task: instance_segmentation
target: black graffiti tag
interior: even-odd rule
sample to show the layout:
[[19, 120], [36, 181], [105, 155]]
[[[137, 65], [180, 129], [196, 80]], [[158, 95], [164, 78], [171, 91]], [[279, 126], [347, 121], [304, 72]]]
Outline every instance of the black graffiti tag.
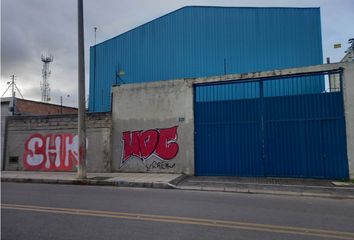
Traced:
[[168, 162], [160, 162], [154, 161], [149, 165], [147, 166], [147, 170], [150, 170], [158, 168], [158, 169], [163, 170], [171, 169], [175, 167], [175, 163], [172, 164]]

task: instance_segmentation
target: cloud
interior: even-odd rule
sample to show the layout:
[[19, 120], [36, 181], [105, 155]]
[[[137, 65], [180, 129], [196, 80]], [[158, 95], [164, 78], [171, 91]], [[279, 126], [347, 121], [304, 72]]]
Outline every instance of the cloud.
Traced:
[[[55, 57], [50, 66], [52, 73], [50, 79], [52, 102], [59, 103], [61, 96], [71, 95], [66, 104], [77, 107], [77, 2], [73, 0], [50, 1], [46, 0], [1, 0], [1, 64], [2, 68], [0, 90], [2, 94], [7, 87], [6, 82], [12, 74], [16, 74], [18, 85], [25, 98], [40, 100], [40, 87], [42, 64], [40, 57], [43, 52], [49, 52]], [[243, 6], [288, 7], [321, 7], [321, 11], [324, 57], [330, 56], [333, 61], [338, 61], [344, 56], [347, 40], [354, 36], [352, 29], [352, 13], [354, 9], [354, 0], [291, 0], [287, 1], [279, 0], [271, 0], [267, 1], [259, 0], [241, 0], [237, 1], [231, 0], [136, 0], [132, 1], [124, 0], [84, 0], [86, 77], [86, 93], [89, 88], [89, 46], [94, 45], [94, 32], [93, 27], [97, 27], [97, 44], [184, 6], [189, 5]], [[333, 49], [333, 44], [338, 42], [343, 44], [342, 49]]]
[[[3, 89], [4, 84], [10, 75], [15, 74], [17, 77], [17, 84], [26, 99], [40, 100], [40, 83], [42, 79], [42, 69], [41, 54], [46, 52], [54, 55], [54, 61], [50, 65], [51, 72], [50, 83], [53, 103], [58, 103], [57, 96], [61, 94], [67, 95], [66, 93], [73, 95], [74, 90], [77, 89], [77, 49], [77, 35], [74, 34], [77, 30], [76, 19], [76, 1], [51, 1], [33, 0], [29, 1], [13, 0], [4, 0], [2, 3], [2, 50], [1, 54], [2, 72], [2, 80], [1, 89]], [[72, 100], [70, 105], [78, 104], [76, 100]], [[22, 14], [13, 14], [17, 12]]]

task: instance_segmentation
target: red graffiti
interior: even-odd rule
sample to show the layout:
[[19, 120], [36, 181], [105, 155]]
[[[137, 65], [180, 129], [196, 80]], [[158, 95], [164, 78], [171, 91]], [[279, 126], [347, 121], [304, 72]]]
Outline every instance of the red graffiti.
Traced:
[[177, 143], [177, 126], [173, 127], [164, 129], [152, 129], [144, 131], [132, 131], [123, 132], [122, 140], [124, 145], [123, 148], [123, 154], [122, 163], [123, 163], [133, 156], [137, 157], [144, 161], [145, 160], [153, 155], [163, 160], [170, 160], [174, 158], [177, 154], [179, 149], [179, 145]]
[[77, 167], [78, 159], [78, 135], [73, 136], [73, 135], [69, 133], [64, 134], [56, 134], [54, 135], [50, 134], [43, 136], [40, 134], [34, 134], [29, 137], [25, 143], [25, 149], [23, 157], [23, 164], [26, 170], [41, 170], [48, 171], [52, 170], [69, 171], [73, 169], [73, 166]]

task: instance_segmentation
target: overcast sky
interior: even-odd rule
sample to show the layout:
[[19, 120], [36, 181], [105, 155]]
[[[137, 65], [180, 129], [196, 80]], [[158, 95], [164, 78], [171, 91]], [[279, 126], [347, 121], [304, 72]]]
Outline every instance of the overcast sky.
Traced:
[[[4, 93], [7, 87], [6, 82], [10, 80], [10, 75], [16, 75], [17, 84], [25, 99], [41, 100], [40, 86], [42, 65], [40, 58], [42, 53], [48, 52], [54, 56], [54, 60], [50, 67], [52, 74], [50, 78], [51, 95], [52, 103], [60, 104], [60, 96], [63, 96], [63, 105], [77, 106], [77, 0], [1, 0], [1, 72], [0, 95]], [[85, 49], [86, 67], [86, 89], [88, 93], [89, 69], [89, 46], [94, 45], [94, 27], [97, 27], [97, 44], [131, 29], [184, 6], [193, 5], [236, 6], [279, 7], [321, 7], [322, 38], [324, 59], [329, 56], [332, 62], [337, 62], [344, 56], [344, 52], [348, 46], [347, 40], [354, 37], [353, 19], [354, 13], [354, 0], [252, 0], [134, 0], [84, 0]], [[334, 43], [342, 43], [342, 48], [336, 49], [332, 48]], [[10, 95], [9, 91], [4, 97]]]

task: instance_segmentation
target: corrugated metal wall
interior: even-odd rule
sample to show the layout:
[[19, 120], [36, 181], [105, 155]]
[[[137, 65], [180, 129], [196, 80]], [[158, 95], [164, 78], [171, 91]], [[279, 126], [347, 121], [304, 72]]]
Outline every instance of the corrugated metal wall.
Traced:
[[[320, 15], [320, 8], [248, 8], [226, 7], [185, 7], [143, 25], [116, 37], [90, 48], [90, 86], [89, 111], [110, 111], [110, 93], [112, 84], [121, 83], [131, 83], [206, 76], [259, 71], [320, 64], [322, 63], [322, 53]], [[324, 83], [319, 81], [313, 87], [319, 91], [324, 90]], [[125, 75], [118, 79], [116, 73], [120, 70], [125, 70]]]
[[[195, 175], [213, 175], [236, 176], [264, 176], [263, 162], [261, 148], [260, 118], [259, 110], [260, 108], [258, 99], [250, 99], [209, 101], [195, 101]], [[205, 87], [199, 85], [196, 89], [196, 96], [199, 97], [199, 90]]]
[[[277, 79], [255, 80], [254, 81], [212, 85], [197, 85], [195, 89], [195, 129], [196, 175], [266, 176], [285, 177], [301, 177], [343, 179], [348, 178], [348, 165], [346, 149], [345, 122], [342, 91], [319, 93], [315, 90], [302, 93], [298, 91], [299, 86], [306, 84], [310, 86], [312, 81], [316, 82], [320, 79], [324, 79], [323, 75], [302, 76]], [[241, 89], [249, 89], [247, 96]], [[270, 91], [276, 85], [278, 90], [274, 92]], [[225, 89], [229, 89], [230, 93], [225, 93]]]

